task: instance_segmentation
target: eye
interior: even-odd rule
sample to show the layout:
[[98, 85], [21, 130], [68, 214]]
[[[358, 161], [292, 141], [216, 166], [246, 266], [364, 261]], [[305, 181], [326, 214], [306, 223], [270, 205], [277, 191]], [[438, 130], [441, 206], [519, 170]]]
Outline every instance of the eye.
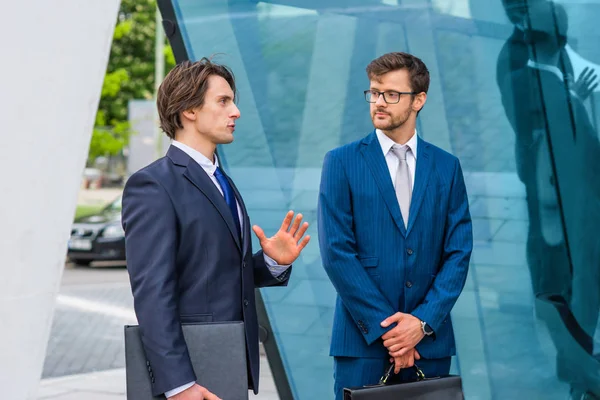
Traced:
[[224, 104], [222, 105], [226, 104], [227, 100], [228, 99], [223, 98], [219, 100], [219, 103]]

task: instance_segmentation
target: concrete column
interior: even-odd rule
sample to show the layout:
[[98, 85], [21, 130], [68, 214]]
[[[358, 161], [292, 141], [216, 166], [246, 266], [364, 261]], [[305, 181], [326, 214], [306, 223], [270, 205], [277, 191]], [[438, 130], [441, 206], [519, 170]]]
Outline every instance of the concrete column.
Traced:
[[83, 3], [77, 0], [20, 0], [2, 2], [3, 21], [0, 25], [0, 37], [4, 38], [3, 59], [0, 65], [0, 227], [0, 322], [0, 388], [3, 398], [15, 400], [34, 399], [41, 373], [54, 309], [54, 304], [64, 265], [67, 243], [76, 206], [76, 201], [101, 91], [120, 0], [88, 0]]

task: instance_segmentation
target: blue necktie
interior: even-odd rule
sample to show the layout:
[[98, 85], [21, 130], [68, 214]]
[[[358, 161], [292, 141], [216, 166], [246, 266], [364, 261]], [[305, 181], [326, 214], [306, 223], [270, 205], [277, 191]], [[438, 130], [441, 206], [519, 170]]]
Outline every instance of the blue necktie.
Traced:
[[238, 234], [238, 236], [241, 236], [241, 230], [238, 211], [237, 204], [234, 191], [228, 180], [221, 169], [217, 167], [214, 174], [223, 192], [224, 198], [232, 214]]

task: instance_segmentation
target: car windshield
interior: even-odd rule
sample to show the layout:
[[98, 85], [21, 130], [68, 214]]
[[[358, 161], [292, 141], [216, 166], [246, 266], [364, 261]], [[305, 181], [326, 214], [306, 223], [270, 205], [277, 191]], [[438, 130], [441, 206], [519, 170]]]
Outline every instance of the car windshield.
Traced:
[[120, 195], [119, 197], [107, 206], [106, 209], [108, 211], [121, 211], [122, 207], [122, 198]]

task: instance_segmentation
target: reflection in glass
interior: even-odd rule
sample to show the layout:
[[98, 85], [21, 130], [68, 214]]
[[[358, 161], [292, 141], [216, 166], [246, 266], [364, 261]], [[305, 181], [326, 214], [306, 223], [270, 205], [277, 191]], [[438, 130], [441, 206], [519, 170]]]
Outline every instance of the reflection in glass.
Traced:
[[569, 24], [567, 12], [561, 5], [546, 1], [516, 4], [506, 8], [515, 26], [515, 31], [501, 52], [497, 72], [497, 79], [502, 92], [505, 109], [516, 136], [515, 152], [519, 176], [526, 187], [529, 216], [529, 229], [527, 245], [527, 256], [536, 303], [536, 315], [546, 326], [556, 349], [557, 378], [570, 386], [571, 397], [599, 395], [600, 381], [597, 371], [600, 365], [595, 355], [593, 340], [598, 318], [598, 242], [591, 233], [589, 224], [599, 212], [597, 162], [600, 156], [600, 144], [583, 103], [597, 86], [595, 75], [585, 69], [575, 82], [569, 53], [565, 49]]
[[363, 92], [369, 87], [364, 68], [371, 59], [390, 51], [408, 51], [422, 58], [432, 73], [428, 102], [417, 123], [420, 136], [460, 157], [469, 193], [476, 241], [467, 285], [452, 314], [459, 354], [453, 361], [453, 372], [462, 374], [467, 398], [488, 399], [544, 398], [562, 400], [600, 394], [599, 340], [598, 313], [600, 298], [600, 244], [596, 232], [600, 223], [600, 160], [597, 126], [597, 87], [600, 57], [599, 7], [589, 2], [550, 2], [545, 0], [395, 1], [362, 0], [254, 1], [246, 0], [172, 0], [190, 59], [221, 53], [218, 60], [232, 67], [237, 79], [241, 114], [234, 143], [220, 150], [225, 166], [242, 191], [252, 221], [268, 231], [278, 228], [280, 215], [291, 208], [302, 212], [311, 224], [312, 241], [294, 268], [289, 287], [262, 293], [295, 399], [332, 398], [332, 361], [328, 354], [335, 293], [322, 268], [318, 251], [315, 213], [321, 164], [326, 151], [365, 136], [372, 129]]

